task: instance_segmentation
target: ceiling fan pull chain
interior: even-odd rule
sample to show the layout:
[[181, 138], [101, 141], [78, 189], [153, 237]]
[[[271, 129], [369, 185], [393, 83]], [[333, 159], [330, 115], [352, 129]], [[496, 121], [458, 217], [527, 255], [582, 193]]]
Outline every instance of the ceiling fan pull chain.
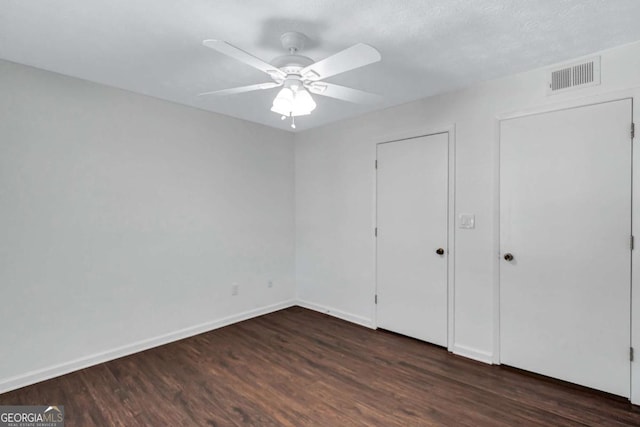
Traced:
[[295, 129], [296, 128], [295, 121], [295, 115], [294, 117], [291, 113], [291, 128]]

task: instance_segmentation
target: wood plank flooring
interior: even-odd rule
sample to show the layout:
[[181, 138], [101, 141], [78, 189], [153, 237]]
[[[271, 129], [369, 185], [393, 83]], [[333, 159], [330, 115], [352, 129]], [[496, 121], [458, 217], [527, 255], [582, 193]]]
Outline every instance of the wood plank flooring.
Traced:
[[298, 307], [294, 307], [103, 364], [1, 395], [0, 404], [63, 404], [65, 408], [67, 426], [448, 426], [640, 426], [640, 410], [623, 399], [505, 367], [491, 366], [452, 355], [444, 349], [384, 331], [374, 331]]

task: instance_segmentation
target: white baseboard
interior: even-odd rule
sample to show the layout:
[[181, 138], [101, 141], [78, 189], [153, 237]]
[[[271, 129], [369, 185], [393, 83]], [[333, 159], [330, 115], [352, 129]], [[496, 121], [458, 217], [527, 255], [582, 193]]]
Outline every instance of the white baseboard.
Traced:
[[297, 305], [295, 300], [289, 300], [283, 302], [247, 311], [234, 315], [186, 328], [156, 337], [140, 341], [103, 352], [84, 357], [60, 364], [33, 371], [20, 375], [0, 380], [0, 394], [75, 371], [136, 353], [226, 326], [235, 323]]
[[330, 315], [334, 317], [367, 327], [372, 329], [376, 329], [372, 320], [373, 319], [366, 318], [342, 311], [329, 307], [317, 304], [308, 301], [302, 300], [298, 300], [297, 303], [298, 306], [312, 310]]
[[485, 363], [489, 364], [493, 364], [493, 354], [489, 352], [485, 352], [461, 345], [453, 345], [451, 350], [454, 354], [468, 358]]
[[[375, 329], [373, 320], [329, 307], [303, 300], [289, 300], [279, 303], [251, 310], [234, 315], [186, 328], [156, 337], [144, 340], [99, 353], [5, 379], [0, 379], [0, 394], [102, 363], [186, 338], [276, 311], [294, 306], [298, 306], [330, 315], [337, 318], [369, 328]], [[489, 364], [493, 363], [493, 357], [491, 353], [477, 350], [461, 345], [453, 345], [451, 351], [455, 354]]]
[[[375, 330], [374, 322], [370, 319], [348, 313], [329, 307], [303, 300], [298, 300], [297, 305], [301, 307], [327, 314], [346, 321], [364, 326]], [[453, 345], [450, 349], [454, 354], [478, 361], [489, 364], [493, 364], [493, 354], [489, 352], [485, 352], [461, 345]]]

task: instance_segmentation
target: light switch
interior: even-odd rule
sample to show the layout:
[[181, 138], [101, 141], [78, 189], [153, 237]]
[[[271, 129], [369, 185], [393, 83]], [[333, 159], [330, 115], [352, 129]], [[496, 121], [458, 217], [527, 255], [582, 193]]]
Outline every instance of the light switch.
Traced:
[[459, 217], [458, 226], [461, 229], [474, 229], [475, 227], [475, 215], [471, 214], [459, 214], [458, 219]]

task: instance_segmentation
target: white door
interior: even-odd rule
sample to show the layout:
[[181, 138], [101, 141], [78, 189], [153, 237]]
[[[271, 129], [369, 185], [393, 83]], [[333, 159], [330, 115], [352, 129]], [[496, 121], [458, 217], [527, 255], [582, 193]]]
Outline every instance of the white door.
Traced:
[[443, 346], [447, 346], [447, 266], [448, 142], [448, 132], [401, 141], [379, 144], [377, 148], [377, 232], [377, 325], [382, 328]]
[[500, 357], [502, 363], [623, 396], [630, 396], [630, 305], [631, 261], [630, 243], [631, 227], [631, 100], [627, 99], [502, 121], [500, 128], [500, 232], [501, 239], [500, 286]]

